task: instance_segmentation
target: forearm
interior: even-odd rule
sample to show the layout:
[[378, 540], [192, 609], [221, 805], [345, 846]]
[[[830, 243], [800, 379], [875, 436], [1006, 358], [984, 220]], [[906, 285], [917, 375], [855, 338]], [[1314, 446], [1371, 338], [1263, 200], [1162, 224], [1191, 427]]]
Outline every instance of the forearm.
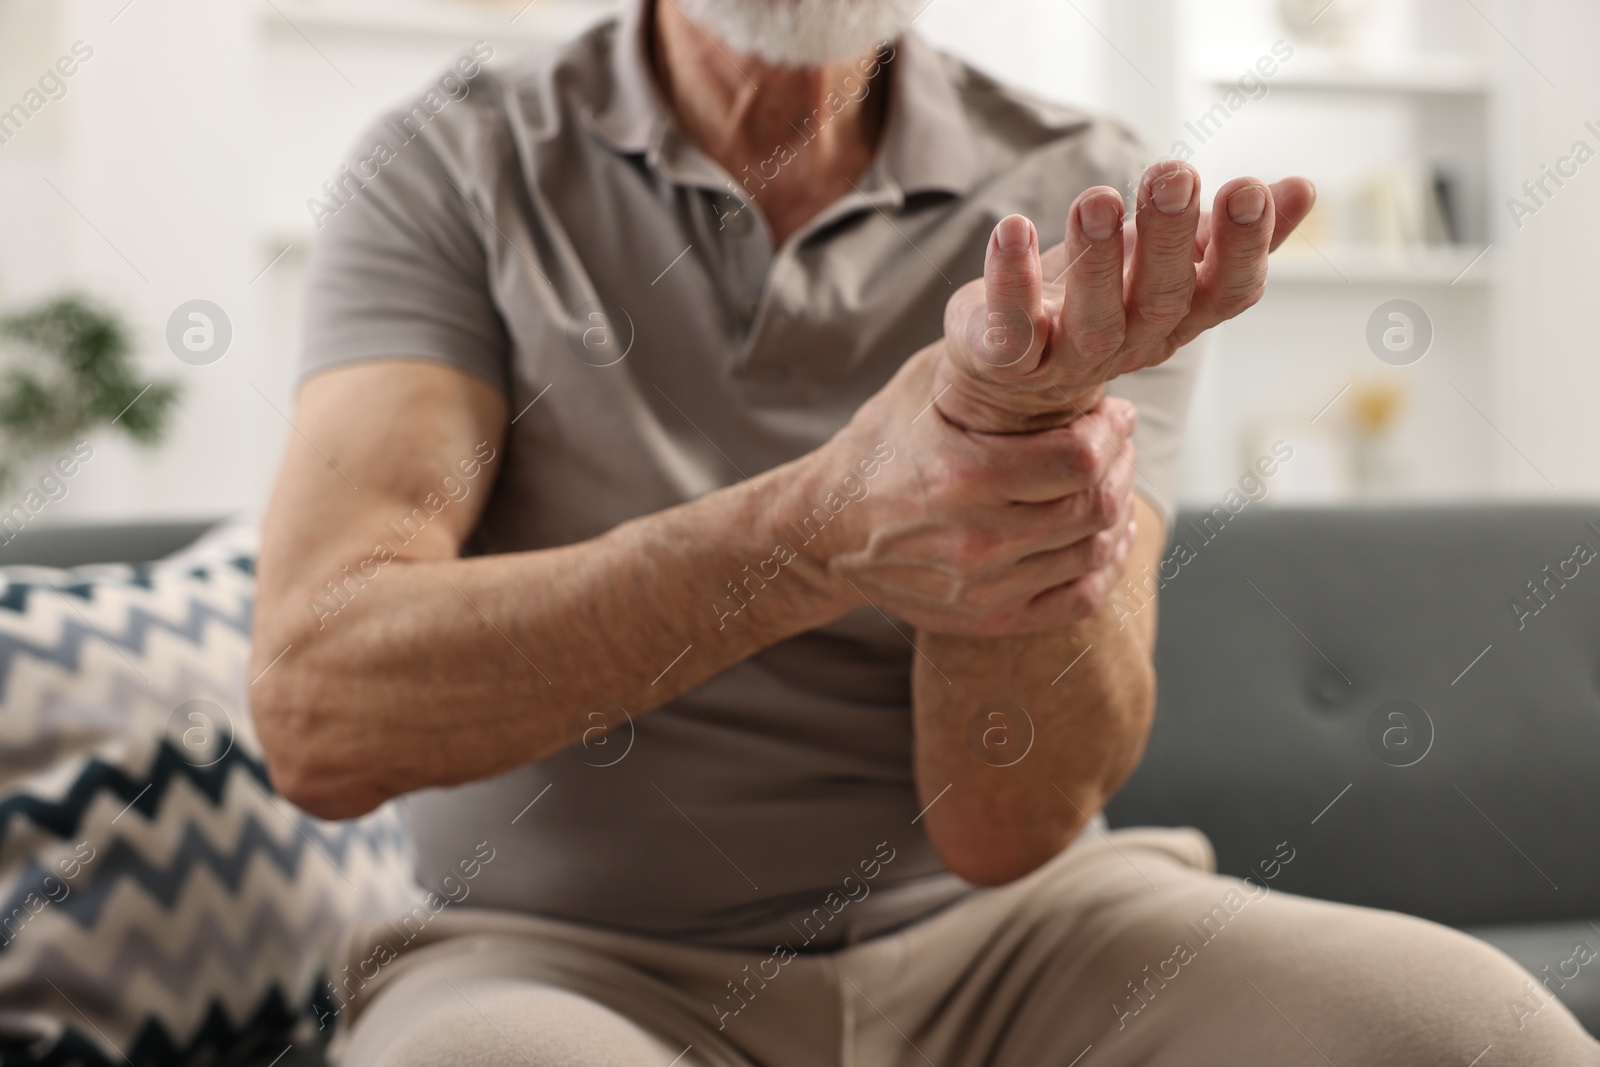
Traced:
[[[1155, 684], [1152, 662], [1154, 607], [1130, 618], [1109, 599], [1095, 616], [1079, 624], [1018, 636], [980, 639], [919, 631], [914, 676], [915, 772], [928, 835], [947, 865], [967, 879], [982, 884], [1002, 884], [1035, 869], [1070, 843], [1131, 772], [1144, 748], [1152, 718]], [[1154, 528], [1141, 535], [1128, 564], [1131, 571], [1164, 536]], [[1159, 521], [1141, 504], [1141, 522], [1159, 528]]]
[[[774, 546], [796, 541], [784, 524], [806, 514], [814, 497], [826, 492], [827, 457], [820, 453], [688, 504], [623, 524], [599, 538], [569, 546], [462, 560], [436, 552], [382, 563], [375, 576], [352, 588], [344, 567], [371, 557], [371, 540], [346, 534], [342, 548], [307, 562], [287, 546], [263, 555], [260, 578], [265, 591], [256, 626], [255, 671], [264, 671], [252, 691], [260, 732], [279, 788], [302, 805], [326, 815], [350, 815], [406, 791], [479, 779], [552, 754], [600, 726], [615, 727], [666, 702], [773, 643], [831, 620], [846, 611], [815, 562], [804, 554], [777, 561]], [[325, 581], [353, 590], [335, 616], [312, 606], [329, 603]]]

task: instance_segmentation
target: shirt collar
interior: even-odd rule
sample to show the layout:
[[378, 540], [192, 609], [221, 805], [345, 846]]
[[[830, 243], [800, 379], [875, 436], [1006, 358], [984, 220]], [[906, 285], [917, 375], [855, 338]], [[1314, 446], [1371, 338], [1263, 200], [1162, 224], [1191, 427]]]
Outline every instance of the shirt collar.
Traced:
[[[975, 152], [967, 118], [941, 55], [912, 30], [893, 44], [894, 52], [886, 73], [891, 80], [885, 130], [870, 178], [885, 180], [901, 194], [934, 191], [964, 194], [974, 183]], [[676, 129], [652, 75], [647, 45], [647, 20], [653, 0], [631, 0], [601, 53], [607, 69], [601, 72], [610, 94], [588, 110], [589, 126], [618, 152], [644, 155], [651, 165], [674, 179], [705, 178], [717, 168], [706, 159], [691, 161], [685, 157], [702, 156]], [[687, 165], [666, 167], [663, 162], [668, 156]], [[710, 183], [721, 189], [721, 180]]]

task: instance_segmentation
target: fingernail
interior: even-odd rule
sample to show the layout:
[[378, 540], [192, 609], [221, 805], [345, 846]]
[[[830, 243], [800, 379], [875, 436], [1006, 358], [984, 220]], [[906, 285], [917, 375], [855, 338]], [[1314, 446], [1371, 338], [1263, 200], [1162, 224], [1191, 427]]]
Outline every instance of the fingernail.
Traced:
[[1234, 223], [1242, 225], [1252, 224], [1259, 220], [1264, 213], [1267, 201], [1265, 189], [1259, 185], [1250, 185], [1238, 189], [1229, 196], [1227, 207], [1229, 216]]
[[997, 245], [1001, 251], [1012, 253], [1024, 252], [1031, 247], [1033, 232], [1032, 224], [1025, 216], [1013, 214], [1001, 219], [995, 230]]
[[1175, 214], [1184, 211], [1189, 205], [1194, 197], [1195, 185], [1194, 173], [1185, 168], [1180, 167], [1154, 179], [1151, 185], [1151, 195], [1157, 209], [1166, 214]]
[[1080, 221], [1084, 233], [1090, 240], [1102, 241], [1111, 238], [1121, 223], [1121, 207], [1117, 199], [1107, 194], [1090, 197], [1079, 205]]

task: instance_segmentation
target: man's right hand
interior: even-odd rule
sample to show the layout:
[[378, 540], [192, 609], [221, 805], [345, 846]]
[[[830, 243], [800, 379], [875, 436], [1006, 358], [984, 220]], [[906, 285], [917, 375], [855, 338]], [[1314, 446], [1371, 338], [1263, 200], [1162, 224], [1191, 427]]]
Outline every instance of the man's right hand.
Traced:
[[894, 456], [867, 485], [867, 495], [845, 506], [819, 543], [832, 577], [851, 592], [925, 630], [988, 637], [1060, 627], [1094, 616], [1120, 576], [1134, 535], [1132, 498], [1134, 406], [1122, 399], [1105, 398], [1068, 426], [1031, 433], [995, 435], [970, 432], [948, 421], [930, 401], [936, 369], [944, 358], [942, 341], [916, 354], [828, 445], [808, 458], [817, 471], [850, 472], [883, 441], [894, 447]]

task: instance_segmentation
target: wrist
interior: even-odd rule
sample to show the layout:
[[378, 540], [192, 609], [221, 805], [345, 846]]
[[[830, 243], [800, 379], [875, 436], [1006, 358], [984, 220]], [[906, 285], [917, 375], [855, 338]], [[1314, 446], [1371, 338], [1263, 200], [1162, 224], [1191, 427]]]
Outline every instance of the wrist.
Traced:
[[776, 495], [767, 516], [776, 524], [776, 536], [785, 539], [799, 556], [794, 565], [806, 578], [815, 601], [830, 606], [835, 618], [864, 604], [863, 593], [847, 579], [845, 562], [870, 550], [877, 516], [881, 511], [877, 498], [884, 491], [895, 466], [910, 462], [887, 436], [846, 432], [792, 463], [793, 476], [785, 479], [783, 492]]
[[797, 578], [794, 611], [807, 620], [806, 630], [829, 623], [861, 604], [861, 597], [834, 569], [834, 560], [865, 543], [865, 517], [861, 503], [870, 493], [882, 462], [868, 450], [870, 477], [865, 476], [859, 461], [842, 442], [831, 441], [820, 448], [755, 479], [750, 485], [752, 510], [747, 518], [759, 541]]
[[1024, 382], [1002, 384], [979, 379], [945, 361], [934, 383], [935, 407], [946, 420], [970, 432], [995, 434], [1031, 432], [1069, 425], [1095, 407], [1105, 397], [1105, 384], [1097, 383], [1070, 389], [1051, 384], [1043, 385]]
[[726, 615], [738, 615], [741, 623], [738, 631], [756, 650], [834, 621], [859, 603], [859, 598], [847, 599], [848, 585], [838, 590], [815, 553], [807, 550], [802, 502], [815, 494], [818, 475], [803, 458], [677, 506], [624, 521], [602, 535], [613, 556], [636, 561], [639, 578], [652, 581], [675, 603], [693, 607], [709, 603], [722, 631]]

